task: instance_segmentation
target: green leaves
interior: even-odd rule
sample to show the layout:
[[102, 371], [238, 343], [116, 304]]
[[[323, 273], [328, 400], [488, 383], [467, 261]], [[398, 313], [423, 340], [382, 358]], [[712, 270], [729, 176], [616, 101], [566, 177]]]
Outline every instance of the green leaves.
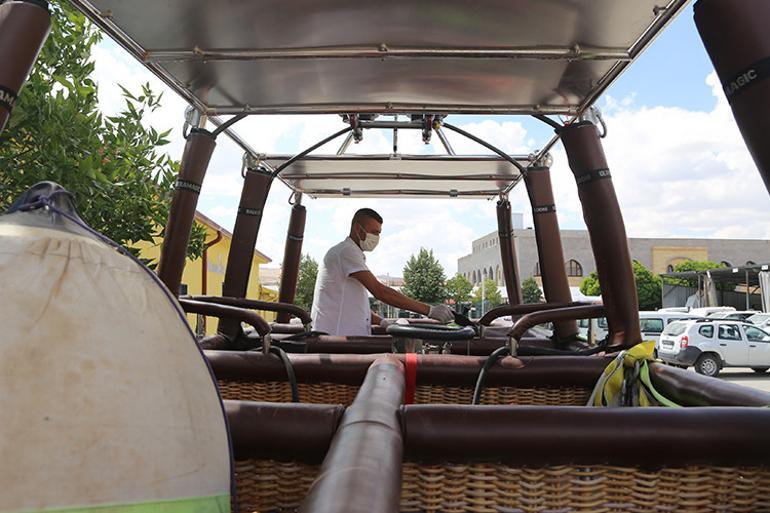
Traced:
[[318, 263], [308, 255], [304, 255], [301, 260], [299, 270], [298, 282], [295, 297], [295, 303], [304, 309], [309, 312], [312, 306], [315, 284], [318, 271]]
[[523, 302], [526, 303], [538, 303], [543, 302], [543, 294], [537, 282], [534, 277], [530, 277], [522, 281], [521, 285]]
[[[141, 94], [134, 94], [124, 88], [125, 108], [120, 114], [105, 118], [99, 110], [97, 85], [89, 76], [95, 68], [90, 56], [93, 47], [101, 38], [101, 34], [65, 1], [51, 2], [52, 31], [20, 96], [7, 128], [0, 137], [0, 210], [7, 208], [18, 195], [40, 180], [54, 180], [73, 193], [79, 213], [93, 228], [124, 245], [145, 241], [153, 242], [165, 226], [178, 167], [176, 162], [157, 150], [168, 142], [169, 130], [160, 132], [141, 123], [146, 114], [158, 108], [161, 96], [153, 93], [148, 83], [141, 87]], [[196, 258], [202, 251], [204, 230], [195, 225], [188, 254]]]
[[[657, 275], [653, 273], [642, 264], [635, 259], [632, 263], [637, 290], [638, 304], [639, 310], [655, 310], [661, 307], [662, 295], [662, 279]], [[600, 285], [597, 272], [593, 271], [590, 276], [584, 279], [580, 286], [580, 290], [584, 295], [591, 296], [597, 296], [601, 295]]]
[[468, 302], [471, 298], [471, 292], [473, 288], [473, 284], [462, 275], [458, 273], [453, 277], [446, 281], [446, 288], [448, 297], [454, 300], [456, 304]]
[[445, 284], [446, 278], [444, 269], [434, 256], [432, 250], [421, 248], [417, 256], [411, 255], [403, 271], [404, 275], [404, 285], [401, 291], [406, 295], [420, 301], [431, 304], [443, 303], [447, 298], [447, 292]]
[[[502, 304], [503, 300], [501, 293], [496, 283], [493, 279], [487, 278], [484, 281], [484, 285], [483, 289], [484, 293], [484, 299], [485, 305], [484, 312], [488, 311], [493, 308]], [[474, 302], [480, 304], [482, 300], [482, 287], [478, 286], [474, 295]]]

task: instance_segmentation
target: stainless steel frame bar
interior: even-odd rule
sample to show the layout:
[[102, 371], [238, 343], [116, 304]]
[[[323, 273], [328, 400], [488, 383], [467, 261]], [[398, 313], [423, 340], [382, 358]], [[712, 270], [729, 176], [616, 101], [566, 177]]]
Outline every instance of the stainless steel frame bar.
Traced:
[[417, 58], [471, 58], [504, 59], [573, 60], [631, 60], [628, 49], [622, 48], [583, 47], [578, 46], [570, 47], [537, 48], [531, 47], [489, 48], [403, 47], [380, 45], [350, 47], [346, 46], [292, 48], [220, 50], [211, 50], [196, 48], [189, 50], [150, 50], [145, 53], [142, 61], [149, 63], [200, 61], [246, 61], [270, 59], [380, 59], [390, 57]]

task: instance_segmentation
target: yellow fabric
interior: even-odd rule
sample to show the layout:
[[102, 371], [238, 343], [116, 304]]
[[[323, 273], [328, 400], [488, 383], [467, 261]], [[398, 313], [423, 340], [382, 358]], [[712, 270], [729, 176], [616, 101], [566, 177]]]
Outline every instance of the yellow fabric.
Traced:
[[632, 401], [643, 407], [654, 406], [659, 404], [672, 407], [678, 405], [667, 399], [654, 389], [649, 376], [648, 362], [653, 361], [655, 341], [645, 341], [626, 351], [621, 352], [605, 369], [596, 386], [589, 402], [590, 406], [600, 406], [614, 407], [623, 406], [623, 386], [626, 381], [627, 393], [632, 395]]

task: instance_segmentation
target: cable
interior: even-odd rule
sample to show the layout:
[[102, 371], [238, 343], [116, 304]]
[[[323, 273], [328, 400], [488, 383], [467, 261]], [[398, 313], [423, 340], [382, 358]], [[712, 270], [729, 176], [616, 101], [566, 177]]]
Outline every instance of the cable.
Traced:
[[286, 370], [291, 389], [292, 402], [299, 403], [299, 397], [296, 377], [294, 371], [292, 364], [284, 350], [275, 346], [270, 346], [270, 352], [277, 355], [281, 360]]
[[471, 404], [476, 405], [480, 404], [480, 398], [487, 372], [499, 359], [509, 355], [509, 349], [506, 345], [497, 349], [490, 354], [479, 373], [474, 390], [472, 402]]

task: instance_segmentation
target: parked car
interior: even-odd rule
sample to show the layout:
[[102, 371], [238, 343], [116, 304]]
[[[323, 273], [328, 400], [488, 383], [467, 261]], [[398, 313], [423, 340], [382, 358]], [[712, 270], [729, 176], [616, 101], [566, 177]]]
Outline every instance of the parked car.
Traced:
[[717, 376], [723, 367], [749, 367], [756, 372], [761, 373], [766, 372], [770, 367], [770, 334], [751, 323], [738, 321], [701, 319], [672, 322], [665, 328], [656, 347], [657, 357], [667, 363], [683, 367], [693, 366], [698, 373], [709, 376]]
[[640, 321], [640, 328], [643, 341], [653, 340], [658, 341], [665, 327], [672, 322], [683, 320], [692, 320], [700, 318], [700, 317], [679, 311], [639, 311]]
[[603, 317], [602, 318], [586, 319], [581, 319], [577, 321], [580, 336], [581, 336], [587, 340], [589, 337], [590, 327], [593, 331], [595, 341], [600, 341], [607, 337], [609, 329], [607, 319]]
[[705, 317], [716, 319], [735, 320], [746, 321], [750, 317], [758, 313], [760, 313], [755, 310], [748, 310], [744, 311], [719, 311], [710, 313]]
[[752, 323], [763, 329], [767, 330], [770, 329], [770, 313], [756, 313], [756, 314], [748, 318], [747, 321]]
[[729, 306], [714, 306], [710, 307], [704, 307], [694, 308], [690, 309], [689, 314], [701, 317], [706, 317], [714, 313], [719, 312], [735, 312], [736, 308]]

